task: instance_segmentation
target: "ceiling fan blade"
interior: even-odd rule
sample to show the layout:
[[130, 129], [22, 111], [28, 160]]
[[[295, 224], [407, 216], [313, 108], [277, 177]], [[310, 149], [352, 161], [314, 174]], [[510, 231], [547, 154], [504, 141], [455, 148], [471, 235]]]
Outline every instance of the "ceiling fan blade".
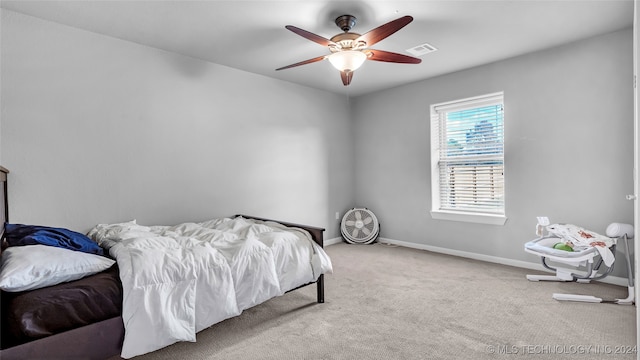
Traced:
[[391, 21], [376, 28], [360, 36], [356, 41], [366, 41], [367, 46], [371, 46], [396, 32], [413, 21], [413, 17], [409, 16], [405, 16], [392, 21]]
[[397, 53], [380, 50], [369, 49], [364, 51], [368, 54], [368, 60], [371, 60], [385, 62], [400, 63], [417, 64], [421, 63], [421, 59]]
[[283, 67], [276, 69], [276, 71], [281, 70], [288, 69], [290, 68], [299, 66], [316, 62], [320, 61], [325, 59], [326, 56], [320, 56], [315, 58], [314, 58], [303, 61], [293, 64]]
[[334, 45], [336, 44], [332, 41], [323, 37], [307, 31], [291, 25], [286, 25], [285, 28], [307, 39], [315, 42], [319, 44], [325, 46]]
[[[348, 86], [350, 83], [352, 79], [353, 75], [353, 71], [341, 71], [341, 76], [344, 86]], [[355, 216], [358, 217], [358, 215]], [[355, 213], [358, 214], [360, 213]]]

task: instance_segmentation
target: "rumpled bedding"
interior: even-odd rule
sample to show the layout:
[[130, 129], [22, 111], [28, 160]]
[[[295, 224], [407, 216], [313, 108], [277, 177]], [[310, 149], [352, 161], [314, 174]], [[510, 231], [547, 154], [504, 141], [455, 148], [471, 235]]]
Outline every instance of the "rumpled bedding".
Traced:
[[322, 248], [316, 244], [305, 230], [288, 228], [277, 223], [236, 217], [216, 219], [200, 223], [185, 223], [174, 226], [142, 226], [133, 221], [125, 223], [96, 225], [87, 235], [107, 250], [118, 262], [123, 289], [123, 316], [125, 335], [121, 356], [128, 358], [154, 351], [179, 341], [196, 341], [196, 333], [216, 323], [238, 315], [244, 310], [300, 286], [317, 280], [321, 274], [333, 272], [331, 261]]

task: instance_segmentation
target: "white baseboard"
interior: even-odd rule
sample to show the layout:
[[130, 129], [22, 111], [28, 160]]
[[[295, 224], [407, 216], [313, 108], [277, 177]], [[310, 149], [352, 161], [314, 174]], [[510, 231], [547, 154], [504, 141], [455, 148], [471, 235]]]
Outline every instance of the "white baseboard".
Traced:
[[323, 240], [325, 241], [323, 242], [324, 246], [327, 246], [337, 244], [343, 242], [343, 240], [341, 237], [337, 237], [335, 238]]
[[[382, 243], [423, 250], [455, 256], [473, 259], [488, 262], [540, 271], [551, 272], [539, 263], [534, 263], [523, 261], [510, 259], [475, 253], [462, 251], [427, 245], [407, 242], [391, 239], [379, 237], [377, 241]], [[602, 282], [627, 287], [628, 285], [628, 279], [615, 276], [608, 276], [598, 281]]]

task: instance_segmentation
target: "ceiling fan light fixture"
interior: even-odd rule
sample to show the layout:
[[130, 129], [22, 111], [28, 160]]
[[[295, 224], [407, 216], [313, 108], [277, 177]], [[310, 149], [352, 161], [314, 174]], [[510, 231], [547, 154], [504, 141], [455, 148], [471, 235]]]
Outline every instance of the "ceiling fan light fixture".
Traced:
[[328, 59], [335, 68], [340, 71], [354, 71], [360, 67], [367, 59], [367, 55], [361, 51], [351, 50], [345, 50], [336, 52], [328, 56]]

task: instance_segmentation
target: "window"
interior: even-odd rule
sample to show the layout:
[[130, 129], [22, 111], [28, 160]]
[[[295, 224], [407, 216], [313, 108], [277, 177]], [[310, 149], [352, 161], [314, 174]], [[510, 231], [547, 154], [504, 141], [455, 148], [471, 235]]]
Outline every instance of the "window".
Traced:
[[432, 205], [432, 218], [453, 220], [502, 225], [506, 221], [504, 195], [504, 123], [503, 92], [483, 96], [431, 105]]

